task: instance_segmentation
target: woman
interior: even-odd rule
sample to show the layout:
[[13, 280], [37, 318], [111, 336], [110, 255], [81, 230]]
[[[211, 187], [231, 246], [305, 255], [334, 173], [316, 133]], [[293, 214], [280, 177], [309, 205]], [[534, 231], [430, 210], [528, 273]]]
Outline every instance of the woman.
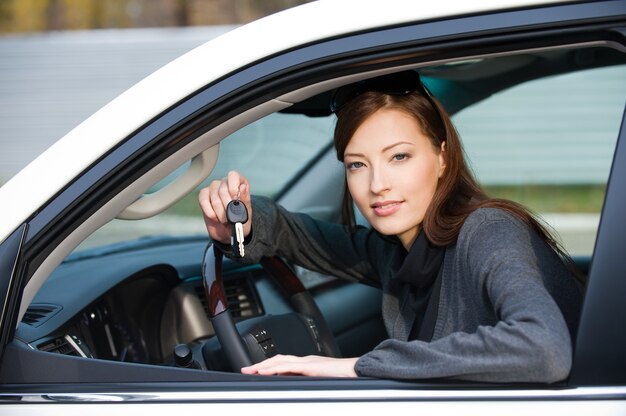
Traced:
[[[228, 243], [232, 231], [225, 218], [225, 207], [238, 193], [249, 208], [252, 220], [244, 225], [246, 261], [255, 262], [262, 256], [280, 255], [306, 268], [382, 287], [383, 293], [382, 313], [389, 338], [359, 358], [342, 358], [277, 356], [241, 370], [245, 374], [299, 374], [317, 376], [365, 376], [400, 379], [447, 378], [493, 382], [554, 382], [567, 378], [571, 364], [571, 340], [579, 312], [580, 296], [575, 281], [561, 259], [563, 251], [526, 210], [510, 201], [490, 199], [476, 183], [464, 159], [461, 143], [447, 114], [424, 87], [415, 71], [405, 71], [342, 87], [334, 94], [332, 106], [338, 117], [334, 139], [338, 159], [345, 165], [346, 185], [343, 207], [345, 226], [313, 220], [306, 215], [290, 213], [265, 198], [250, 199], [250, 183], [237, 172], [230, 172], [225, 180], [212, 182], [199, 196], [209, 234], [217, 242]], [[372, 228], [355, 227], [353, 203], [368, 221]]]

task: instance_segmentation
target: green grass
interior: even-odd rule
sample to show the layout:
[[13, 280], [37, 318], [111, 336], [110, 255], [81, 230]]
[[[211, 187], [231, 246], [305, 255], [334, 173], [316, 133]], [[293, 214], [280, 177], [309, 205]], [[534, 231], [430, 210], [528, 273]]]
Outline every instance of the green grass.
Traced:
[[[491, 197], [510, 199], [520, 203], [535, 212], [589, 213], [597, 213], [601, 210], [604, 198], [605, 186], [601, 185], [525, 185], [521, 186], [489, 186], [484, 188]], [[165, 212], [169, 214], [187, 216], [201, 216], [201, 211], [198, 204], [198, 193], [194, 192], [185, 197], [175, 205]]]
[[601, 211], [604, 199], [605, 189], [605, 185], [524, 185], [520, 186], [489, 186], [484, 188], [491, 197], [510, 199], [520, 203], [535, 212], [587, 213], [597, 213]]

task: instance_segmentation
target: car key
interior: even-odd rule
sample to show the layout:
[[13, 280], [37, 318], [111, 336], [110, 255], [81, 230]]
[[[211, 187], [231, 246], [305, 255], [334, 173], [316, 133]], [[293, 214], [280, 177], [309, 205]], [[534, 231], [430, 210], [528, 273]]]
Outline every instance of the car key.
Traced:
[[236, 257], [244, 257], [245, 252], [244, 249], [244, 237], [243, 224], [248, 221], [248, 212], [244, 203], [238, 199], [233, 200], [227, 205], [226, 212], [228, 222], [233, 224], [231, 239], [231, 245], [233, 253]]

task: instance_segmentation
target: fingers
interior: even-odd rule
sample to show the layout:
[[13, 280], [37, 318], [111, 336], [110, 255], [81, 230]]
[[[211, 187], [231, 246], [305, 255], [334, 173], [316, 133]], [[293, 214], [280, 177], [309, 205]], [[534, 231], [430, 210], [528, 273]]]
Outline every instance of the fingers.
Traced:
[[227, 174], [226, 181], [226, 185], [227, 185], [225, 190], [231, 198], [231, 200], [240, 197], [240, 187], [247, 182], [244, 177], [235, 171], [231, 171]]
[[[249, 218], [251, 218], [251, 208], [249, 186], [248, 180], [242, 175], [235, 171], [231, 171], [224, 179], [212, 181], [208, 187], [202, 189], [199, 194], [199, 203], [204, 215], [206, 225], [209, 233], [213, 239], [223, 242], [228, 242], [230, 237], [230, 229], [231, 225], [227, 222], [226, 209], [227, 205], [234, 199], [238, 197], [245, 203], [249, 214]], [[249, 220], [244, 226], [244, 235], [248, 236], [251, 226]]]
[[[240, 188], [248, 188], [248, 183], [247, 179], [235, 171], [231, 171], [225, 179], [212, 181], [208, 187], [202, 189], [199, 194], [199, 202], [205, 216], [211, 220], [226, 223], [226, 206], [241, 193]], [[250, 199], [249, 193], [246, 192], [248, 203]]]
[[231, 196], [231, 199], [238, 198], [250, 209], [251, 205], [251, 197], [249, 189], [249, 183], [247, 179], [242, 175], [235, 171], [230, 171], [226, 177], [228, 194]]
[[334, 377], [357, 377], [354, 367], [358, 358], [341, 358], [341, 359], [312, 355], [301, 357], [289, 355], [277, 355], [273, 357], [251, 366], [242, 368], [241, 373], [246, 374], [271, 375], [298, 375], [311, 376]]
[[221, 223], [225, 224], [227, 223], [226, 210], [227, 205], [234, 199], [236, 198], [236, 194], [232, 196], [225, 181], [218, 181], [216, 185], [210, 193], [210, 197], [211, 205], [216, 214], [217, 218]]
[[304, 357], [297, 357], [289, 355], [280, 355], [280, 354], [253, 365], [242, 368], [241, 371], [244, 374], [275, 375], [302, 374], [301, 361]]

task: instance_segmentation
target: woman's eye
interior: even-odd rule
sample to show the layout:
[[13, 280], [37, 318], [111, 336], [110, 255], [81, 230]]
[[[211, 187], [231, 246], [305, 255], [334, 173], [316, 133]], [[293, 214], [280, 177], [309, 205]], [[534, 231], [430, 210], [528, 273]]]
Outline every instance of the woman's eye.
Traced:
[[352, 162], [347, 164], [347, 169], [350, 170], [354, 170], [362, 167], [365, 165], [361, 162]]
[[401, 161], [406, 159], [408, 158], [408, 154], [406, 153], [398, 153], [393, 156], [393, 160], [397, 161]]

